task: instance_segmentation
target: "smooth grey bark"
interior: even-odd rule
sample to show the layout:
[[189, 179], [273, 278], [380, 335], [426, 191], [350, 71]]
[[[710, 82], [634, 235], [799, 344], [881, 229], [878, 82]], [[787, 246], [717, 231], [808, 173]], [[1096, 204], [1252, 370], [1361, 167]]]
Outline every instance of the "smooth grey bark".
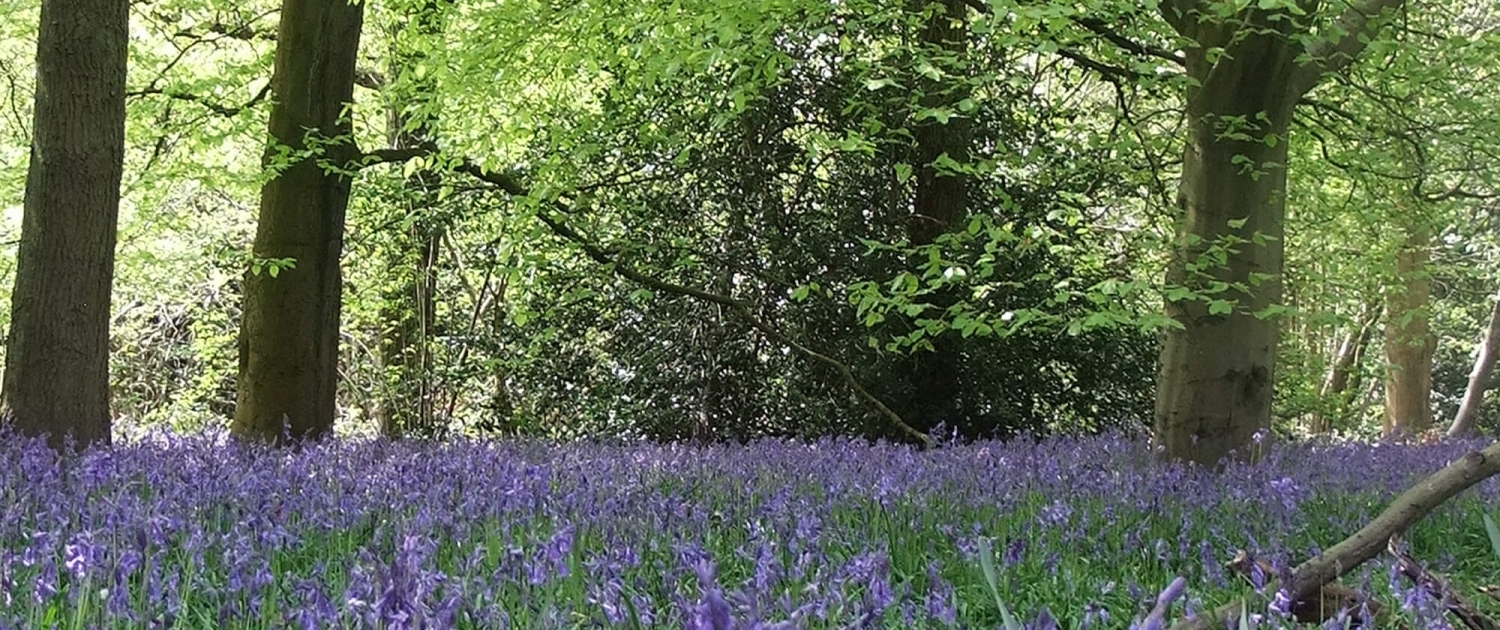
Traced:
[[1489, 321], [1477, 352], [1476, 360], [1470, 375], [1462, 402], [1448, 430], [1447, 436], [1454, 437], [1475, 432], [1479, 410], [1489, 386], [1500, 351], [1500, 294], [1496, 294]]
[[1386, 359], [1389, 366], [1385, 378], [1385, 399], [1384, 432], [1388, 435], [1400, 434], [1411, 435], [1421, 433], [1431, 427], [1434, 417], [1431, 401], [1433, 360], [1437, 340], [1430, 329], [1429, 311], [1431, 292], [1431, 280], [1427, 267], [1430, 251], [1430, 236], [1425, 230], [1410, 231], [1397, 255], [1396, 267], [1398, 284], [1388, 295], [1385, 347]]
[[25, 435], [49, 434], [52, 447], [62, 446], [70, 435], [78, 447], [111, 442], [108, 368], [110, 305], [124, 150], [125, 94], [129, 23], [128, 0], [43, 0], [40, 11], [33, 132], [6, 352], [1, 418]]
[[351, 180], [341, 172], [326, 172], [323, 164], [346, 165], [358, 154], [345, 108], [351, 101], [364, 6], [344, 0], [283, 0], [271, 92], [275, 103], [270, 116], [271, 145], [265, 154], [268, 166], [284, 147], [296, 152], [308, 148], [310, 140], [324, 143], [320, 157], [293, 162], [263, 186], [253, 254], [259, 258], [294, 258], [296, 266], [273, 277], [268, 273], [247, 273], [241, 330], [237, 405], [231, 431], [238, 437], [278, 444], [327, 436], [332, 430], [335, 413], [342, 280], [340, 259]]
[[1154, 434], [1166, 457], [1212, 465], [1233, 453], [1245, 454], [1255, 435], [1270, 428], [1279, 321], [1256, 314], [1281, 300], [1288, 133], [1293, 107], [1325, 74], [1344, 67], [1363, 50], [1376, 25], [1369, 18], [1401, 4], [1402, 0], [1373, 0], [1348, 8], [1337, 20], [1339, 39], [1298, 44], [1297, 21], [1284, 13], [1245, 9], [1229, 20], [1213, 16], [1207, 0], [1169, 0], [1161, 5], [1162, 16], [1179, 34], [1197, 44], [1184, 50], [1186, 71], [1195, 84], [1187, 90], [1187, 136], [1178, 195], [1179, 233], [1166, 282], [1202, 291], [1222, 282], [1234, 287], [1213, 297], [1236, 300], [1231, 313], [1212, 313], [1204, 300], [1168, 301], [1165, 312], [1182, 326], [1165, 332], [1161, 349]]

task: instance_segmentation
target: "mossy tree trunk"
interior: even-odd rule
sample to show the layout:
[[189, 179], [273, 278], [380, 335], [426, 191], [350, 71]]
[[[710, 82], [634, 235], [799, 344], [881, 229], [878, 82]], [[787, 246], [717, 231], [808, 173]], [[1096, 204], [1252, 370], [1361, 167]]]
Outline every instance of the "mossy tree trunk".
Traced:
[[24, 435], [49, 434], [54, 449], [71, 437], [79, 447], [110, 442], [108, 345], [112, 281], [124, 150], [125, 96], [129, 13], [127, 0], [43, 0], [40, 11], [33, 129], [3, 382], [4, 405], [0, 415]]
[[332, 430], [335, 413], [342, 278], [339, 264], [351, 182], [344, 168], [357, 153], [345, 107], [351, 102], [364, 5], [342, 0], [283, 0], [272, 88], [274, 103], [270, 118], [271, 145], [266, 152], [266, 165], [278, 173], [263, 186], [253, 254], [259, 260], [293, 258], [296, 266], [273, 275], [267, 270], [248, 273], [245, 285], [245, 308], [240, 334], [240, 365], [236, 411], [231, 431], [239, 437], [279, 444], [327, 436]]

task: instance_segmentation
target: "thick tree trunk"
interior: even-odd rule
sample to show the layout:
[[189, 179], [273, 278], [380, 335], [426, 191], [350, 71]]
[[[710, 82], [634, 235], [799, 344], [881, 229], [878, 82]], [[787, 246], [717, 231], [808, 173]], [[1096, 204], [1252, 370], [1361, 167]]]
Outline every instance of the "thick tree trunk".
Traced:
[[244, 316], [240, 333], [240, 369], [236, 412], [232, 430], [237, 436], [276, 443], [329, 435], [334, 421], [342, 279], [339, 263], [351, 181], [345, 175], [325, 172], [322, 162], [342, 166], [355, 156], [350, 123], [343, 109], [351, 102], [363, 7], [344, 0], [283, 0], [272, 89], [274, 104], [270, 119], [271, 146], [267, 152], [267, 164], [272, 167], [288, 147], [292, 156], [308, 148], [308, 136], [322, 146], [321, 155], [287, 165], [263, 187], [254, 256], [264, 259], [294, 258], [295, 268], [283, 270], [275, 278], [265, 272], [246, 275]]
[[1461, 405], [1453, 420], [1448, 432], [1448, 436], [1461, 436], [1475, 431], [1479, 411], [1490, 382], [1498, 356], [1500, 356], [1500, 294], [1497, 293], [1486, 331], [1478, 349], [1475, 363], [1471, 372]]
[[[932, 244], [936, 239], [967, 220], [967, 176], [936, 165], [944, 155], [958, 164], [968, 164], [970, 136], [966, 115], [957, 111], [956, 104], [968, 95], [958, 80], [945, 83], [928, 82], [923, 106], [950, 108], [954, 115], [945, 122], [931, 118], [918, 122], [915, 127], [916, 150], [914, 211], [907, 228], [909, 241], [916, 246]], [[951, 426], [962, 424], [960, 345], [950, 334], [930, 339], [933, 347], [930, 351], [917, 350], [907, 357], [901, 370], [910, 391], [900, 413], [918, 431], [928, 433], [941, 422]], [[921, 35], [926, 47], [948, 54], [961, 55], [966, 47], [964, 22], [969, 6], [962, 0], [943, 0], [943, 12], [933, 13]], [[934, 295], [934, 305], [943, 308], [954, 302], [953, 296]], [[945, 67], [945, 71], [956, 73], [965, 71], [959, 67]]]
[[[1156, 409], [1156, 435], [1167, 456], [1211, 465], [1252, 442], [1254, 434], [1269, 429], [1279, 324], [1278, 319], [1257, 317], [1258, 312], [1281, 301], [1287, 137], [1293, 96], [1285, 91], [1293, 53], [1283, 38], [1251, 35], [1234, 57], [1209, 65], [1196, 50], [1190, 58], [1189, 71], [1204, 84], [1189, 95], [1188, 135], [1178, 197], [1181, 221], [1179, 242], [1166, 278], [1169, 285], [1187, 286], [1202, 293], [1232, 287], [1206, 297], [1233, 301], [1231, 312], [1212, 312], [1210, 301], [1167, 301], [1165, 312], [1183, 326], [1166, 332], [1161, 353]], [[1225, 134], [1236, 127], [1240, 134]]]
[[[1372, 338], [1381, 310], [1379, 304], [1366, 304], [1357, 328], [1350, 330], [1340, 345], [1319, 392], [1325, 405], [1332, 405], [1334, 413], [1344, 414], [1352, 401], [1351, 392], [1358, 392], [1360, 383], [1356, 369]], [[1331, 429], [1328, 416], [1329, 410], [1325, 408], [1314, 415], [1311, 429], [1315, 433], [1324, 433]]]
[[0, 417], [26, 435], [49, 434], [52, 446], [61, 447], [70, 435], [79, 447], [111, 442], [108, 365], [110, 306], [124, 145], [125, 97], [129, 16], [127, 0], [43, 0], [40, 12], [33, 130], [3, 384], [4, 405]]
[[1183, 326], [1168, 331], [1163, 338], [1155, 415], [1156, 439], [1168, 458], [1211, 464], [1250, 444], [1255, 434], [1270, 427], [1276, 349], [1279, 335], [1279, 318], [1256, 316], [1281, 300], [1288, 132], [1293, 106], [1329, 72], [1346, 66], [1362, 52], [1382, 16], [1403, 0], [1367, 0], [1346, 8], [1320, 36], [1294, 32], [1304, 21], [1277, 10], [1247, 9], [1226, 18], [1206, 0], [1164, 0], [1160, 5], [1161, 16], [1180, 34], [1196, 43], [1183, 51], [1186, 70], [1194, 84], [1186, 92], [1188, 132], [1178, 198], [1182, 223], [1166, 282], [1235, 302], [1230, 313], [1203, 301], [1168, 301], [1165, 312]]
[[1420, 433], [1431, 427], [1433, 420], [1431, 401], [1432, 370], [1436, 339], [1431, 332], [1428, 311], [1430, 305], [1431, 281], [1427, 266], [1430, 250], [1430, 235], [1421, 229], [1410, 232], [1397, 257], [1397, 272], [1400, 285], [1388, 295], [1385, 347], [1388, 368], [1385, 380], [1385, 395], [1386, 401], [1384, 430], [1387, 435]]

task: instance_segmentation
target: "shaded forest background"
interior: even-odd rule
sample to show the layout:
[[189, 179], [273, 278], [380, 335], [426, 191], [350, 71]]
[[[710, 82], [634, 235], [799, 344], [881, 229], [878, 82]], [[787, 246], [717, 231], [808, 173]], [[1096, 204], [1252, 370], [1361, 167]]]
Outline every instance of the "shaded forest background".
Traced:
[[[388, 1], [366, 3], [350, 117], [357, 146], [407, 154], [354, 171], [345, 232], [335, 427], [339, 432], [438, 437], [462, 434], [715, 440], [838, 434], [903, 437], [857, 396], [837, 369], [791, 349], [790, 342], [832, 359], [915, 429], [974, 437], [1152, 427], [1162, 331], [1171, 326], [1163, 301], [1197, 299], [1213, 314], [1235, 308], [1227, 285], [1184, 288], [1163, 281], [1181, 218], [1177, 199], [1192, 86], [1192, 47], [1153, 11], [1122, 2], [1090, 5], [687, 0], [609, 3]], [[1253, 316], [1277, 321], [1274, 427], [1285, 436], [1336, 433], [1361, 437], [1448, 423], [1462, 400], [1500, 281], [1500, 207], [1495, 200], [1500, 13], [1488, 2], [1421, 2], [1388, 11], [1375, 44], [1299, 100], [1282, 143], [1288, 151], [1283, 300]], [[274, 276], [298, 262], [252, 257], [278, 32], [273, 4], [165, 0], [132, 5], [125, 159], [110, 333], [110, 390], [117, 431], [164, 425], [187, 430], [226, 425], [234, 414], [246, 279]], [[36, 3], [0, 0], [10, 19], [0, 23], [0, 292], [13, 286], [32, 122]], [[522, 195], [464, 173], [454, 154], [527, 183]], [[745, 309], [671, 289], [735, 297]], [[1500, 410], [1487, 404], [1477, 425], [1494, 429]], [[1295, 3], [1260, 3], [1268, 16]]]

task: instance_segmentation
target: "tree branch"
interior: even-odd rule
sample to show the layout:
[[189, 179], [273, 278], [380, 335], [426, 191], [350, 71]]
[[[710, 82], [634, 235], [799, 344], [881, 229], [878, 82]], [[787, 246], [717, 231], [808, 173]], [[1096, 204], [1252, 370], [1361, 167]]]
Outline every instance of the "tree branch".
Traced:
[[379, 90], [387, 83], [387, 79], [383, 73], [372, 68], [364, 67], [360, 67], [356, 69], [355, 78], [355, 85], [361, 87], [373, 90]]
[[1124, 49], [1139, 55], [1154, 57], [1168, 61], [1180, 66], [1185, 65], [1185, 60], [1174, 52], [1134, 41], [1112, 30], [1102, 21], [1094, 18], [1080, 17], [1073, 17], [1072, 21]]
[[269, 95], [271, 83], [267, 82], [256, 95], [240, 106], [228, 106], [211, 101], [199, 95], [177, 92], [171, 92], [158, 88], [149, 88], [125, 93], [127, 98], [136, 98], [151, 95], [161, 95], [172, 99], [196, 103], [221, 116], [228, 117], [233, 117], [263, 101]]
[[1432, 596], [1443, 603], [1448, 612], [1454, 615], [1470, 630], [1500, 630], [1500, 623], [1483, 614], [1468, 600], [1459, 593], [1440, 575], [1428, 570], [1415, 560], [1403, 546], [1399, 538], [1393, 535], [1388, 544], [1388, 551], [1397, 561], [1398, 570], [1419, 588], [1423, 588]]
[[265, 41], [276, 41], [276, 30], [258, 30], [249, 22], [232, 25], [216, 22], [203, 27], [206, 33], [201, 33], [186, 29], [180, 30], [173, 34], [173, 37], [192, 39], [205, 39], [210, 34], [242, 41], [260, 40]]
[[[1500, 472], [1500, 441], [1480, 451], [1473, 451], [1417, 483], [1391, 502], [1385, 510], [1362, 529], [1296, 568], [1290, 581], [1280, 590], [1287, 600], [1294, 603], [1305, 601], [1322, 587], [1374, 557], [1387, 547], [1391, 538], [1405, 531], [1436, 507], [1466, 489]], [[1224, 627], [1236, 621], [1247, 600], [1241, 598], [1211, 612], [1183, 620], [1172, 626], [1171, 630], [1207, 630]]]
[[1058, 48], [1057, 54], [1072, 61], [1082, 67], [1093, 70], [1110, 79], [1132, 81], [1146, 78], [1146, 76], [1134, 70], [1097, 61], [1076, 52], [1063, 48]]
[[1364, 0], [1364, 2], [1349, 6], [1345, 11], [1329, 28], [1329, 34], [1338, 34], [1338, 40], [1323, 39], [1310, 44], [1305, 52], [1310, 58], [1307, 63], [1294, 70], [1290, 85], [1294, 97], [1302, 97], [1315, 86], [1325, 74], [1339, 71], [1348, 66], [1365, 47], [1380, 25], [1377, 20], [1388, 10], [1393, 10], [1402, 6], [1405, 0]]

